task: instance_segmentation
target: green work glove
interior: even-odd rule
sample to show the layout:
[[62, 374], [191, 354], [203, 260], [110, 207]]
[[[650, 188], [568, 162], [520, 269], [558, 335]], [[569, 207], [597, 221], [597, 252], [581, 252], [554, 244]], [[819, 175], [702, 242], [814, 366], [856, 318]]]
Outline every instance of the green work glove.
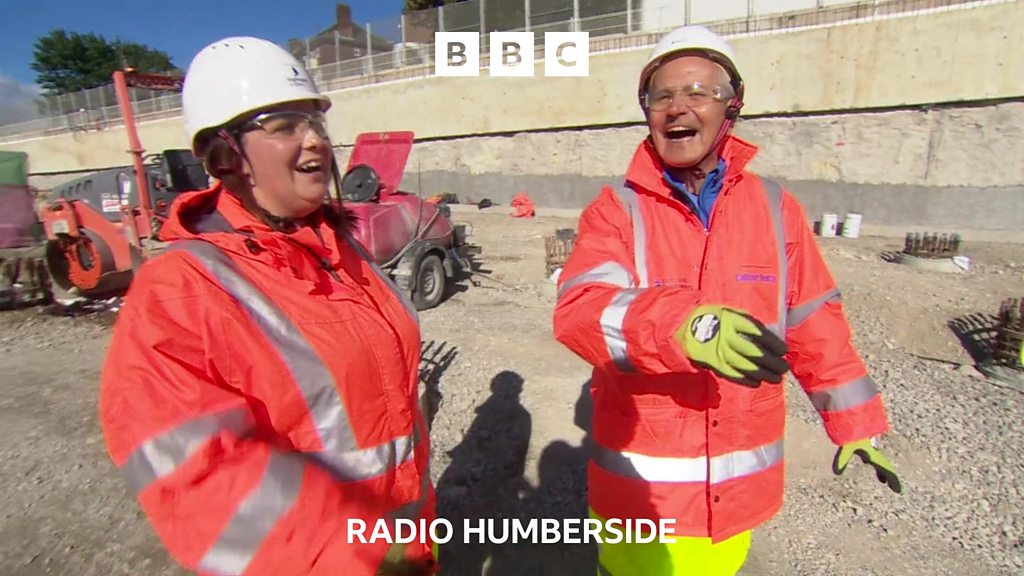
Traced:
[[375, 576], [426, 576], [434, 573], [433, 566], [429, 559], [421, 560], [413, 560], [405, 557], [405, 551], [406, 545], [403, 543], [394, 543], [389, 548], [381, 564], [376, 571]]
[[741, 311], [721, 306], [706, 305], [697, 307], [675, 334], [675, 338], [682, 346], [687, 356], [696, 364], [707, 367], [728, 380], [750, 387], [756, 388], [764, 381], [780, 383], [790, 367], [783, 357], [788, 351], [786, 344], [759, 321]]
[[902, 488], [894, 467], [889, 461], [872, 443], [870, 438], [842, 445], [836, 452], [833, 464], [833, 472], [837, 475], [841, 475], [854, 454], [858, 455], [864, 463], [872, 465], [880, 482], [887, 484], [890, 489], [897, 493], [901, 493]]

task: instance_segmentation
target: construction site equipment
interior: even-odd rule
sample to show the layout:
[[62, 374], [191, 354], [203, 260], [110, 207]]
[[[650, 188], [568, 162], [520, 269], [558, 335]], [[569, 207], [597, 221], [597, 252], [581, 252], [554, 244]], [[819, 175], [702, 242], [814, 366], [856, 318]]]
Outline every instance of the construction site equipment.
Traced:
[[903, 253], [920, 258], [950, 258], [959, 254], [961, 243], [961, 238], [959, 234], [953, 234], [929, 232], [923, 233], [906, 233]]
[[1024, 299], [1009, 298], [1003, 301], [1000, 306], [993, 350], [993, 361], [1001, 365], [1019, 371], [1024, 372], [1021, 355], [1022, 343], [1024, 343]]
[[[129, 86], [180, 92], [185, 81], [181, 78], [118, 71], [112, 76], [128, 134], [132, 166], [104, 170], [70, 181], [56, 188], [40, 213], [46, 235], [46, 262], [53, 280], [64, 289], [92, 299], [123, 295], [139, 265], [165, 247], [157, 236], [173, 202], [181, 193], [206, 188], [210, 181], [201, 161], [187, 149], [170, 149], [154, 155], [146, 155], [139, 138], [128, 94]], [[406, 290], [418, 309], [432, 308], [442, 301], [450, 281], [469, 268], [469, 256], [475, 248], [466, 243], [466, 227], [452, 224], [447, 206], [437, 206], [398, 189], [414, 138], [412, 131], [359, 134], [345, 175], [335, 180], [345, 204], [358, 218], [354, 235], [385, 272], [389, 273], [399, 286]]]
[[354, 235], [370, 255], [401, 289], [407, 292], [417, 309], [424, 310], [437, 306], [447, 293], [449, 284], [471, 271], [470, 256], [480, 253], [479, 247], [469, 244], [466, 225], [452, 223], [449, 206], [426, 201], [417, 195], [401, 191], [400, 186], [414, 139], [412, 131], [362, 133], [357, 138], [341, 183], [341, 193], [344, 204], [359, 219]]
[[46, 260], [52, 278], [61, 288], [88, 298], [102, 298], [122, 294], [127, 288], [134, 272], [144, 260], [162, 247], [157, 235], [173, 200], [183, 192], [205, 188], [209, 181], [201, 162], [186, 149], [173, 149], [147, 156], [140, 141], [128, 91], [129, 86], [168, 91], [181, 91], [184, 78], [120, 71], [113, 72], [114, 89], [125, 123], [132, 163], [130, 167], [102, 170], [66, 183], [56, 188], [40, 212], [46, 235]]
[[0, 308], [11, 308], [22, 305], [48, 303], [52, 298], [49, 279], [44, 260], [44, 252], [42, 242], [42, 227], [34, 210], [35, 196], [28, 184], [28, 154], [21, 152], [0, 151]]
[[959, 234], [951, 233], [923, 232], [914, 232], [905, 234], [904, 249], [895, 255], [895, 261], [901, 264], [920, 269], [929, 271], [949, 273], [960, 273], [968, 270], [970, 266], [970, 258], [960, 255], [960, 251], [963, 246], [962, 240]]
[[984, 356], [976, 365], [977, 369], [988, 378], [996, 382], [1024, 391], [1024, 340], [1024, 298], [1009, 298], [1002, 301], [993, 327], [994, 335], [990, 341], [991, 347], [986, 350]]
[[564, 266], [566, 260], [572, 251], [577, 237], [575, 230], [567, 228], [557, 230], [555, 234], [550, 236], [545, 236], [545, 248], [546, 252], [545, 263], [546, 276], [551, 277], [554, 272]]

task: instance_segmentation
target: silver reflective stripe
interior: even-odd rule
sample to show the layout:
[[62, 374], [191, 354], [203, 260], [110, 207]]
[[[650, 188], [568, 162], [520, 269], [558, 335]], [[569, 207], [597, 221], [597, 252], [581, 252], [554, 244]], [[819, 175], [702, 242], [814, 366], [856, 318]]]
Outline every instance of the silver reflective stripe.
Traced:
[[826, 390], [816, 391], [808, 394], [811, 404], [820, 412], [837, 412], [857, 407], [873, 399], [878, 393], [877, 387], [873, 380], [870, 376], [863, 376], [849, 382]]
[[230, 260], [214, 245], [203, 241], [187, 240], [173, 243], [167, 250], [185, 250], [197, 259], [245, 310], [273, 346], [281, 359], [288, 368], [305, 401], [323, 447], [323, 451], [309, 454], [342, 481], [353, 481], [371, 478], [383, 474], [413, 456], [413, 439], [408, 435], [370, 448], [359, 448], [352, 429], [348, 414], [339, 396], [336, 384], [330, 372], [291, 320], [266, 296], [240, 274]]
[[737, 451], [713, 457], [709, 460], [705, 457], [682, 458], [672, 457], [656, 457], [627, 452], [618, 452], [596, 445], [594, 459], [596, 464], [609, 471], [624, 476], [651, 482], [705, 482], [709, 481], [708, 472], [710, 466], [710, 483], [715, 484], [757, 473], [767, 469], [783, 459], [784, 441], [780, 439], [773, 443], [748, 450]]
[[636, 192], [627, 186], [619, 186], [614, 189], [617, 196], [627, 209], [631, 218], [634, 240], [634, 265], [636, 266], [640, 288], [649, 287], [646, 257], [646, 231]]
[[558, 291], [558, 299], [573, 287], [585, 283], [598, 283], [609, 284], [623, 288], [629, 288], [631, 284], [630, 272], [618, 263], [609, 261], [601, 264], [587, 271], [577, 275], [564, 281]]
[[[420, 517], [422, 507], [427, 498], [431, 478], [429, 458], [426, 463], [426, 468], [423, 472], [420, 484], [420, 496], [415, 500], [407, 503], [390, 512], [387, 517], [392, 520], [400, 518], [412, 520]], [[417, 420], [414, 424], [413, 438], [417, 444], [421, 441], [421, 429]]]
[[612, 359], [618, 369], [624, 372], [632, 372], [634, 369], [628, 357], [627, 343], [623, 331], [623, 322], [629, 306], [640, 293], [640, 289], [625, 289], [617, 292], [601, 315], [600, 322], [605, 341]]
[[371, 267], [382, 281], [400, 301], [415, 323], [419, 324], [418, 313], [414, 305], [405, 293], [396, 286], [392, 281], [379, 267], [374, 260], [368, 255], [360, 244], [349, 236], [345, 237], [350, 245]]
[[782, 202], [783, 194], [781, 186], [772, 180], [761, 178], [762, 184], [767, 197], [769, 212], [772, 221], [777, 252], [779, 276], [778, 289], [778, 323], [768, 327], [784, 340], [787, 328], [786, 318], [787, 308], [788, 274], [788, 267], [786, 255], [784, 224], [782, 210]]
[[272, 452], [259, 484], [246, 496], [219, 535], [217, 540], [200, 561], [198, 567], [203, 572], [224, 575], [242, 575], [267, 536], [278, 522], [295, 505], [301, 486], [305, 464], [299, 455]]
[[841, 295], [838, 289], [832, 289], [819, 297], [789, 309], [786, 322], [791, 327], [798, 325], [820, 308], [827, 302], [840, 300]]
[[248, 409], [242, 407], [216, 413], [200, 415], [160, 434], [144, 442], [132, 453], [121, 467], [121, 472], [130, 488], [137, 494], [143, 490], [152, 482], [173, 472], [206, 443], [226, 430], [237, 436], [242, 436], [253, 427], [253, 421]]
[[737, 451], [711, 458], [711, 475], [710, 484], [716, 484], [762, 471], [774, 465], [782, 459], [784, 450], [784, 441], [780, 439], [774, 443], [743, 451]]

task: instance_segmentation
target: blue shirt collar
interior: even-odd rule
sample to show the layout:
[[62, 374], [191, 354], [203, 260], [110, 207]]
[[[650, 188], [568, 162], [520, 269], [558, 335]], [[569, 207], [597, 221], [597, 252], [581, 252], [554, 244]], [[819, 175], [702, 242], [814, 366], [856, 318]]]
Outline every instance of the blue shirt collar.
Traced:
[[720, 158], [716, 167], [707, 175], [702, 184], [700, 193], [695, 195], [688, 190], [684, 184], [673, 179], [666, 169], [663, 173], [663, 178], [673, 189], [675, 197], [685, 203], [700, 220], [706, 230], [708, 229], [711, 211], [720, 192], [727, 166], [725, 160]]
[[[717, 165], [706, 177], [702, 185], [700, 193], [701, 196], [707, 192], [711, 192], [716, 195], [720, 190], [727, 166], [724, 158], [719, 158]], [[667, 169], [663, 173], [664, 180], [672, 187], [674, 191], [686, 193], [687, 196], [692, 198], [693, 196], [682, 182], [675, 181]]]

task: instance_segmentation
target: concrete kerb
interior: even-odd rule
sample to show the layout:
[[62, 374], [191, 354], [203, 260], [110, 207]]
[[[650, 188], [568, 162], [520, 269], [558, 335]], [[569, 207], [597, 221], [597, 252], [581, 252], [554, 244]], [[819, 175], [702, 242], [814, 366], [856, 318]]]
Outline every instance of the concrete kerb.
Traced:
[[965, 271], [956, 264], [952, 258], [923, 258], [904, 253], [900, 253], [897, 260], [900, 264], [924, 270], [948, 273], [957, 273]]

